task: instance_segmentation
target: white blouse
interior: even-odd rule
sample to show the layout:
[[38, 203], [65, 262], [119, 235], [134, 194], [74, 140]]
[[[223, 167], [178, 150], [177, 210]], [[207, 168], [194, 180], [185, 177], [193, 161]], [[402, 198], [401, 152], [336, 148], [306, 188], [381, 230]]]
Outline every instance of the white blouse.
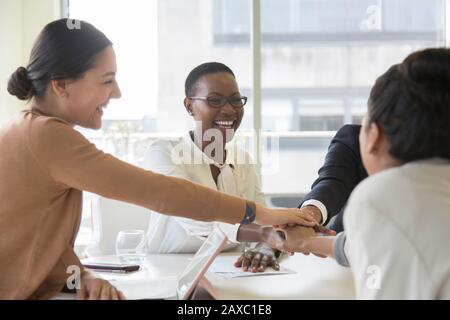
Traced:
[[[227, 152], [225, 164], [221, 166], [208, 157], [202, 151], [192, 140], [188, 133], [182, 137], [175, 140], [157, 140], [149, 146], [141, 166], [154, 172], [186, 179], [208, 187], [253, 201], [264, 204], [264, 197], [260, 187], [260, 181], [257, 175], [255, 165], [247, 152], [238, 148], [226, 148]], [[147, 233], [147, 247], [149, 253], [189, 253], [196, 252], [215, 225], [219, 225], [231, 242], [227, 248], [237, 247], [237, 242], [236, 238], [239, 224], [235, 225], [217, 222], [203, 222], [185, 218], [163, 215], [156, 212], [152, 212]], [[220, 169], [217, 186], [214, 181], [210, 168], [211, 163]]]

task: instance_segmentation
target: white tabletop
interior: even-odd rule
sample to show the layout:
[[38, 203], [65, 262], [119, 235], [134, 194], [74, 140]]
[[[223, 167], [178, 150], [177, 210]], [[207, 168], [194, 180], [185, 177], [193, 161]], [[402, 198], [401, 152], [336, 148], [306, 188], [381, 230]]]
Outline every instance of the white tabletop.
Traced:
[[[350, 269], [341, 267], [331, 258], [324, 259], [313, 256], [305, 256], [301, 254], [296, 254], [282, 260], [281, 265], [296, 272], [295, 274], [273, 275], [225, 279], [208, 272], [207, 277], [213, 286], [218, 299], [354, 299], [355, 295], [352, 276]], [[148, 255], [141, 270], [127, 274], [120, 274], [100, 273], [104, 279], [148, 279], [161, 277], [176, 276], [181, 273], [187, 265], [192, 254], [162, 254], [158, 255]], [[117, 258], [113, 256], [106, 256], [94, 259], [98, 262], [117, 262]], [[236, 255], [236, 253], [224, 253], [221, 255]]]
[[282, 275], [224, 279], [212, 274], [207, 275], [217, 294], [219, 299], [354, 299], [355, 295], [352, 276], [350, 269], [339, 266], [333, 259], [329, 258], [325, 259], [314, 256], [306, 256], [302, 254], [296, 254], [281, 261], [281, 266], [297, 272], [294, 274], [288, 274]]

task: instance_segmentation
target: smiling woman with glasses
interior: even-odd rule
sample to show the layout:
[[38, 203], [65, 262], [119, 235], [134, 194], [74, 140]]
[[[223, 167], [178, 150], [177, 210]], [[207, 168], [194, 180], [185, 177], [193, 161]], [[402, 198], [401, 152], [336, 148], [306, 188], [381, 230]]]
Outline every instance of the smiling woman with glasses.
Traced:
[[[236, 148], [232, 150], [241, 156], [234, 157], [226, 145], [232, 139], [242, 120], [247, 97], [241, 96], [234, 73], [224, 64], [213, 62], [199, 65], [191, 71], [186, 80], [184, 105], [185, 109], [195, 122], [194, 129], [176, 141], [156, 141], [150, 146], [146, 155], [145, 167], [150, 170], [187, 179], [210, 188], [264, 204], [264, 197], [260, 189], [260, 182], [255, 169], [255, 165], [245, 151]], [[254, 225], [247, 226], [222, 223], [206, 222], [176, 217], [170, 217], [155, 213], [151, 219], [148, 232], [148, 248], [151, 253], [194, 253], [217, 224], [226, 233], [230, 241], [227, 249], [244, 249], [238, 242], [251, 241], [265, 241], [272, 232], [272, 228], [259, 228]], [[264, 271], [269, 265], [278, 270], [278, 263], [273, 250], [262, 243], [241, 255], [235, 265], [253, 272]], [[174, 150], [193, 156], [173, 160]], [[212, 142], [209, 138], [210, 133], [222, 137]], [[244, 163], [240, 163], [237, 159], [245, 159]]]

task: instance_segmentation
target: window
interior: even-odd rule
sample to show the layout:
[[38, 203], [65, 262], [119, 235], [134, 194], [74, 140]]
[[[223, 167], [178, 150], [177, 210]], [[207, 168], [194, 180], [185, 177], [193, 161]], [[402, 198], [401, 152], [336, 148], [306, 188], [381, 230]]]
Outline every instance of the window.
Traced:
[[[370, 89], [376, 79], [391, 65], [400, 61], [411, 52], [420, 48], [444, 44], [444, 1], [438, 0], [427, 1], [411, 0], [261, 0], [262, 61], [261, 65], [262, 83], [262, 103], [261, 110], [263, 131], [281, 130], [295, 132], [295, 138], [291, 135], [280, 135], [280, 146], [295, 144], [295, 148], [280, 147], [280, 164], [278, 172], [263, 173], [263, 188], [266, 192], [294, 194], [300, 192], [307, 192], [324, 160], [328, 144], [335, 131], [344, 124], [353, 123], [359, 124], [365, 112]], [[234, 47], [249, 35], [249, 28], [239, 34], [216, 28], [216, 45]], [[236, 7], [228, 6], [230, 13], [222, 13], [222, 19], [242, 12]], [[329, 132], [328, 136], [311, 137], [312, 132]], [[229, 0], [216, 0], [217, 5]], [[313, 143], [301, 143], [312, 139]]]
[[[445, 5], [443, 0], [261, 0], [262, 56], [261, 68], [262, 78], [262, 105], [261, 110], [262, 128], [267, 134], [276, 133], [280, 146], [294, 145], [298, 148], [287, 151], [280, 147], [280, 171], [273, 174], [263, 174], [263, 187], [266, 192], [297, 193], [307, 192], [326, 151], [327, 143], [338, 128], [347, 123], [359, 123], [365, 113], [367, 97], [374, 80], [392, 64], [397, 62], [416, 49], [444, 44], [444, 19]], [[112, 39], [117, 54], [118, 66], [118, 79], [123, 95], [122, 99], [112, 102], [105, 115], [103, 131], [86, 133], [109, 151], [131, 162], [139, 162], [140, 154], [152, 135], [181, 134], [190, 128], [192, 124], [182, 105], [185, 77], [193, 67], [206, 61], [222, 61], [235, 71], [242, 92], [251, 98], [251, 55], [249, 43], [251, 2], [247, 0], [202, 0], [180, 1], [174, 0], [144, 1], [69, 0], [69, 17], [90, 20]], [[252, 109], [249, 103], [240, 132], [252, 130]], [[305, 145], [300, 140], [311, 139], [314, 132], [318, 133], [317, 142]], [[311, 161], [301, 161], [310, 154], [315, 154]], [[293, 163], [284, 162], [292, 152]], [[303, 166], [298, 171], [294, 165]]]
[[[335, 42], [358, 42], [427, 41], [436, 42], [443, 41], [443, 0], [437, 0], [425, 1], [421, 0], [261, 0], [261, 20], [262, 37], [266, 46], [275, 44], [288, 42], [302, 45], [306, 43]], [[249, 40], [250, 26], [247, 15], [250, 10], [250, 2], [239, 0], [214, 0], [214, 39], [217, 44], [236, 44]]]
[[252, 118], [254, 112], [261, 112], [264, 147], [262, 173], [263, 191], [275, 198], [275, 205], [294, 205], [298, 203], [300, 195], [308, 191], [324, 159], [330, 140], [338, 128], [347, 123], [360, 123], [366, 109], [366, 104], [370, 89], [376, 78], [392, 64], [400, 61], [411, 52], [420, 48], [445, 44], [444, 19], [445, 0], [261, 0], [262, 57], [261, 62], [262, 86], [262, 105], [260, 110], [251, 110], [252, 88], [250, 37], [251, 0], [153, 0], [114, 1], [102, 0], [69, 0], [69, 17], [91, 21], [113, 41], [117, 56], [118, 70], [117, 78], [122, 90], [122, 98], [111, 103], [104, 116], [102, 131], [82, 131], [104, 149], [128, 161], [137, 163], [149, 142], [156, 137], [179, 135], [191, 128], [192, 120], [183, 109], [184, 81], [189, 71], [199, 64], [208, 61], [219, 61], [228, 65], [235, 73], [242, 92], [250, 98], [240, 130], [242, 135], [253, 129]]
[[[181, 134], [192, 127], [192, 120], [185, 111], [183, 106], [185, 78], [191, 69], [205, 61], [220, 61], [230, 66], [237, 76], [243, 94], [252, 95], [248, 84], [250, 77], [250, 48], [242, 48], [235, 50], [217, 48], [211, 44], [212, 4], [208, 1], [154, 1], [136, 0], [129, 2], [125, 1], [89, 0], [70, 0], [68, 12], [70, 18], [88, 20], [105, 33], [112, 41], [116, 52], [118, 69], [117, 79], [122, 92], [122, 99], [112, 100], [104, 116], [102, 131], [94, 132], [80, 129], [96, 140], [113, 140], [115, 143], [106, 143], [106, 147], [110, 147], [110, 151], [117, 155], [120, 142], [118, 138], [122, 136], [132, 139], [131, 133], [164, 133]], [[123, 150], [123, 158], [132, 162], [139, 162], [139, 156], [132, 150]], [[251, 110], [247, 110], [241, 129], [251, 130]]]
[[[322, 164], [327, 145], [335, 130], [347, 123], [359, 123], [365, 113], [367, 97], [374, 80], [392, 64], [399, 61], [412, 51], [423, 47], [444, 45], [444, 0], [261, 0], [262, 58], [262, 104], [261, 111], [263, 132], [276, 133], [280, 140], [280, 171], [273, 174], [263, 174], [263, 187], [266, 192], [295, 193], [307, 192], [318, 168]], [[188, 72], [197, 65], [206, 61], [221, 61], [230, 66], [235, 72], [242, 92], [251, 98], [251, 56], [249, 40], [251, 2], [247, 0], [201, 0], [181, 1], [173, 0], [145, 1], [69, 0], [69, 17], [90, 20], [114, 42], [118, 63], [118, 81], [123, 93], [121, 100], [112, 101], [104, 117], [105, 121], [101, 132], [85, 132], [95, 141], [111, 152], [131, 162], [139, 162], [141, 154], [152, 135], [181, 134], [190, 128], [192, 124], [182, 105], [184, 94], [184, 80]], [[249, 103], [240, 132], [252, 130], [252, 109]], [[302, 144], [301, 139], [311, 139], [312, 132], [320, 132], [316, 143]], [[287, 145], [294, 145], [298, 148], [287, 151], [282, 148]], [[312, 160], [301, 160], [314, 153]], [[286, 162], [292, 152], [293, 163]], [[294, 136], [279, 133], [296, 132]], [[298, 171], [294, 165], [303, 166]]]

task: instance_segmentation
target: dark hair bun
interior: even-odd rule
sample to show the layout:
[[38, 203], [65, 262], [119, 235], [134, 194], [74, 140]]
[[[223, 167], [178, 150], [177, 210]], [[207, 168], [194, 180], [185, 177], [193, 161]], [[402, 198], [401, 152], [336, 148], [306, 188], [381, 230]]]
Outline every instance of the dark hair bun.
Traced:
[[440, 88], [445, 88], [445, 91], [449, 90], [450, 82], [450, 50], [447, 48], [431, 48], [413, 53], [405, 59], [403, 63], [407, 69], [409, 78], [416, 83], [423, 84]]
[[429, 48], [410, 54], [402, 63], [393, 66], [381, 76], [377, 80], [371, 91], [369, 99], [369, 121], [379, 124], [386, 135], [390, 145], [389, 153], [396, 158], [405, 162], [437, 157], [450, 159], [450, 48]]
[[24, 67], [20, 67], [9, 77], [8, 85], [7, 89], [10, 94], [15, 96], [21, 100], [26, 100], [30, 99], [33, 95], [33, 86], [27, 75], [27, 71]]

